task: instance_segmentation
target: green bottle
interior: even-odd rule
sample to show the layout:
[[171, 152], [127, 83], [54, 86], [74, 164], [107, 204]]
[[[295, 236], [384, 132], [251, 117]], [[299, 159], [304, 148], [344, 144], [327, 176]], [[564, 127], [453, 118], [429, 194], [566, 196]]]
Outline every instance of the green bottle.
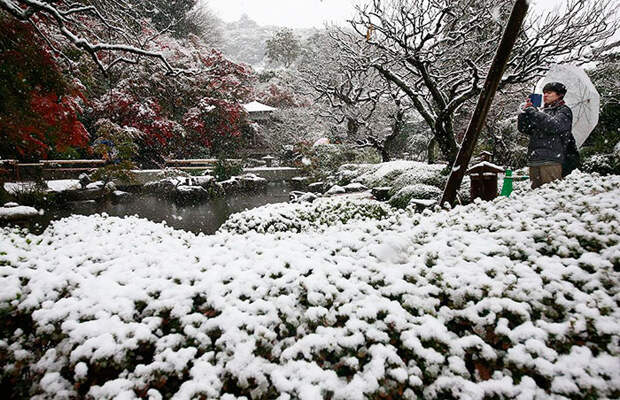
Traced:
[[501, 196], [509, 197], [513, 189], [513, 182], [512, 173], [511, 169], [506, 169], [502, 187], [500, 195]]

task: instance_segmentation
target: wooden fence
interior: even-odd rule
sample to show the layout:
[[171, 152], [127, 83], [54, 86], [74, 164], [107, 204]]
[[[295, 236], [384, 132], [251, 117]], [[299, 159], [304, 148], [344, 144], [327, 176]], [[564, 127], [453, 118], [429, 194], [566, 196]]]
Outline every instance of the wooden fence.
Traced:
[[105, 165], [106, 161], [98, 159], [88, 159], [86, 160], [42, 160], [32, 163], [23, 163], [16, 160], [0, 160], [0, 170], [3, 180], [14, 181], [18, 181], [40, 179], [63, 179], [74, 178], [84, 172], [89, 173], [96, 169]]
[[[19, 181], [43, 179], [75, 179], [82, 173], [89, 173], [107, 164], [105, 160], [95, 159], [65, 160], [40, 160], [39, 162], [27, 163], [20, 162], [17, 160], [10, 159], [8, 160], [0, 160], [0, 181]], [[212, 169], [217, 162], [217, 159], [167, 159], [164, 166], [186, 171]], [[227, 159], [227, 161], [236, 162], [241, 162], [241, 159]]]

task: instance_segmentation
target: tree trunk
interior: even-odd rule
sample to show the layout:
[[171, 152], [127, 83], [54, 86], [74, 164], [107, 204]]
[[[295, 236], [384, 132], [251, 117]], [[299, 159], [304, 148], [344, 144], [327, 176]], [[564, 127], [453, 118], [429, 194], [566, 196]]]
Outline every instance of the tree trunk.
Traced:
[[[390, 134], [385, 137], [381, 151], [382, 159], [384, 163], [390, 161], [389, 149], [390, 149], [392, 144], [398, 137], [401, 133], [404, 125], [404, 111], [399, 110], [394, 117], [394, 122], [392, 125], [392, 130]], [[396, 103], [399, 104], [399, 102]]]
[[440, 151], [450, 164], [454, 162], [458, 151], [458, 147], [455, 139], [453, 134], [445, 129], [444, 127], [438, 126], [433, 132], [435, 141], [439, 146]]
[[390, 161], [390, 157], [389, 153], [387, 149], [387, 143], [385, 143], [385, 144], [380, 150], [382, 158], [382, 162], [388, 162]]
[[431, 138], [427, 145], [427, 159], [429, 164], [434, 164], [436, 161], [436, 157], [434, 149], [435, 146], [437, 141], [436, 140], [434, 136], [433, 138]]
[[356, 137], [359, 130], [359, 124], [356, 120], [351, 118], [347, 118], [347, 135], [349, 139], [353, 139]]

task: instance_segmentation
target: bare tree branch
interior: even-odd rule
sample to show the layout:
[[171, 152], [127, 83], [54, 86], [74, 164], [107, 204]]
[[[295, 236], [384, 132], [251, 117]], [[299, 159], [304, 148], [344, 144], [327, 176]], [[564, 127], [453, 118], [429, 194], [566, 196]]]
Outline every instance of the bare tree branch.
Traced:
[[[130, 31], [129, 24], [139, 28], [143, 22], [127, 3], [118, 0], [100, 1], [86, 1], [75, 3], [62, 0], [55, 1], [33, 0], [0, 0], [0, 8], [4, 10], [17, 19], [30, 22], [48, 43], [54, 42], [48, 35], [55, 33], [59, 34], [76, 48], [88, 54], [105, 75], [114, 66], [120, 63], [137, 63], [143, 57], [155, 60], [161, 64], [168, 75], [175, 75], [189, 72], [182, 69], [174, 68], [161, 52], [151, 50], [147, 48], [148, 43], [163, 32], [162, 31], [149, 36], [147, 40], [141, 43], [139, 34]], [[97, 36], [96, 25], [104, 26], [110, 34], [112, 40], [104, 40]], [[119, 54], [106, 64], [106, 54]], [[62, 53], [59, 49], [52, 46], [55, 52]], [[117, 20], [120, 25], [111, 22], [112, 19]]]
[[[445, 157], [450, 161], [455, 157], [458, 147], [454, 135], [454, 120], [459, 110], [481, 91], [481, 80], [486, 75], [511, 7], [511, 0], [427, 0], [373, 0], [362, 6], [357, 6], [357, 15], [350, 23], [353, 32], [371, 48], [359, 56], [360, 62], [372, 65], [384, 79], [392, 83], [407, 96], [430, 128]], [[608, 42], [620, 26], [612, 0], [568, 0], [564, 8], [541, 15], [531, 15], [525, 25], [511, 55], [499, 88], [501, 90], [511, 85], [527, 83], [543, 75], [553, 63], [568, 62], [583, 64], [597, 59], [602, 53], [618, 46], [618, 42]], [[347, 50], [343, 43], [341, 50]]]

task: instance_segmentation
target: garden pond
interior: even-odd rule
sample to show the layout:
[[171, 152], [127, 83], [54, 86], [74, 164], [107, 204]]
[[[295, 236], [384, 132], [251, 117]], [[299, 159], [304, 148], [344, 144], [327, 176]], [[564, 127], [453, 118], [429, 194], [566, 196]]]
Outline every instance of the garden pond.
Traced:
[[139, 194], [135, 193], [128, 199], [121, 202], [106, 201], [92, 201], [70, 202], [57, 207], [46, 209], [42, 215], [36, 216], [26, 221], [14, 222], [10, 225], [24, 227], [35, 233], [40, 233], [53, 221], [73, 215], [89, 215], [105, 213], [111, 216], [116, 216], [120, 217], [134, 215], [156, 222], [164, 222], [171, 227], [196, 233], [213, 234], [226, 220], [231, 214], [268, 204], [289, 201], [289, 193], [294, 189], [288, 182], [273, 182], [266, 185], [264, 189], [253, 192], [246, 192], [230, 194], [223, 197], [193, 204], [179, 204], [152, 194]]

